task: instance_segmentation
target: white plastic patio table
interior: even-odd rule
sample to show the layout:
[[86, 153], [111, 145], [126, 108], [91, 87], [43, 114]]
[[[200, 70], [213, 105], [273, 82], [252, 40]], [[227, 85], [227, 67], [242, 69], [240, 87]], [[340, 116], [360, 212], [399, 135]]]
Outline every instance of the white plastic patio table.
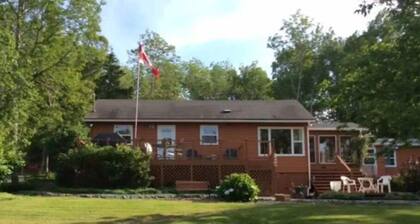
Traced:
[[[359, 190], [359, 192], [364, 192], [362, 193], [369, 192], [376, 192], [376, 190], [375, 186], [373, 182], [373, 178], [367, 177], [360, 177], [356, 179], [358, 180], [360, 185]], [[369, 186], [366, 186], [367, 185]]]

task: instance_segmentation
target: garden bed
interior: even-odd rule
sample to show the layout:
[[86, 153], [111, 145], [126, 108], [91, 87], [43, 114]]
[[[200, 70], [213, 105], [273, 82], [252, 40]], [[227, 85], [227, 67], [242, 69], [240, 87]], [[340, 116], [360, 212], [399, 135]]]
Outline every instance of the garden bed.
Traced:
[[19, 195], [38, 196], [62, 197], [70, 197], [95, 198], [118, 199], [170, 199], [183, 200], [181, 199], [190, 200], [214, 200], [218, 198], [215, 194], [193, 193], [182, 193], [177, 194], [167, 193], [157, 193], [149, 194], [145, 193], [137, 194], [134, 193], [130, 194], [124, 194], [120, 193], [116, 194], [110, 193], [64, 193], [44, 191], [22, 191], [18, 192]]
[[325, 192], [321, 194], [318, 198], [319, 199], [326, 199], [347, 200], [362, 200], [366, 201], [375, 200], [383, 201], [390, 200], [394, 200], [415, 201], [420, 201], [420, 194], [416, 193], [418, 194], [407, 192], [394, 192], [383, 194], [368, 194], [360, 193], [354, 192], [356, 193], [335, 192], [329, 191], [331, 192]]

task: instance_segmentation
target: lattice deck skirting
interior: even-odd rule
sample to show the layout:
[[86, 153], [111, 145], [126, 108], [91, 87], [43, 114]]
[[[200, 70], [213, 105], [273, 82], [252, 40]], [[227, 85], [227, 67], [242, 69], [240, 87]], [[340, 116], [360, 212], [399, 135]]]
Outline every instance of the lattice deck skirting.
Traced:
[[272, 170], [268, 169], [262, 170], [247, 170], [245, 165], [199, 165], [195, 164], [187, 165], [164, 165], [151, 165], [151, 172], [154, 177], [152, 184], [155, 187], [174, 187], [176, 181], [207, 181], [210, 188], [215, 188], [225, 176], [234, 173], [241, 173], [245, 172], [250, 174], [255, 179], [261, 190], [262, 195], [270, 195], [272, 191]]

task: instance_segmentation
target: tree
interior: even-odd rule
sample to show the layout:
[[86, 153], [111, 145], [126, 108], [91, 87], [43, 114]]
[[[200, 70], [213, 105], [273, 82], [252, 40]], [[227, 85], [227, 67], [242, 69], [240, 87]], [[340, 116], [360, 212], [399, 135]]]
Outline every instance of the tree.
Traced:
[[308, 17], [303, 15], [298, 11], [287, 20], [284, 21], [279, 33], [270, 37], [267, 46], [275, 51], [275, 60], [272, 65], [273, 71], [273, 93], [275, 98], [280, 99], [295, 99], [299, 101], [309, 110], [313, 113], [322, 112], [327, 109], [323, 102], [324, 95], [327, 94], [322, 87], [326, 82], [332, 82], [336, 74], [334, 61], [339, 54], [341, 44], [340, 40], [334, 37], [333, 31], [324, 32], [322, 27], [318, 24], [314, 24], [312, 20]]
[[[146, 30], [146, 32], [140, 35], [139, 43], [143, 43], [144, 45], [145, 51], [148, 55], [154, 66], [159, 68], [161, 74], [159, 80], [151, 76], [151, 72], [149, 68], [142, 66], [140, 82], [140, 98], [145, 99], [179, 99], [182, 94], [182, 79], [183, 79], [180, 66], [180, 59], [176, 54], [175, 47], [166, 42], [158, 33], [152, 31]], [[129, 61], [131, 65], [133, 73], [137, 74], [137, 60], [138, 62], [137, 52], [138, 46], [130, 51], [130, 59]]]
[[[84, 116], [91, 106], [94, 83], [92, 79], [97, 76], [98, 69], [105, 58], [106, 40], [99, 33], [99, 15], [101, 4], [94, 0], [81, 1], [73, 0], [64, 2], [60, 0], [6, 0], [0, 2], [0, 22], [2, 47], [4, 42], [10, 57], [1, 77], [9, 83], [0, 91], [11, 91], [5, 96], [3, 103], [6, 109], [0, 115], [3, 122], [12, 132], [4, 137], [5, 141], [13, 142], [13, 146], [2, 145], [1, 147], [12, 148], [17, 152], [25, 152], [29, 145], [32, 151], [51, 151], [51, 139], [60, 138], [61, 133], [65, 133], [69, 130], [77, 130], [83, 123]], [[19, 156], [23, 153], [14, 153]]]
[[268, 77], [266, 72], [262, 68], [257, 66], [256, 62], [252, 63], [252, 64], [247, 66], [243, 66], [239, 68], [239, 75], [234, 77], [232, 84], [232, 90], [234, 98], [238, 100], [260, 100], [269, 99], [271, 96], [271, 81]]
[[96, 90], [95, 93], [97, 98], [102, 99], [128, 99], [132, 97], [134, 89], [134, 77], [131, 71], [119, 65], [119, 62], [114, 53], [110, 52], [107, 57], [107, 60], [104, 65], [104, 70], [100, 76], [95, 80], [96, 84], [95, 86]]
[[184, 69], [186, 74], [184, 80], [184, 86], [186, 90], [187, 94], [187, 98], [191, 99], [202, 100], [224, 100], [228, 99], [231, 95], [232, 84], [232, 80], [236, 77], [236, 71], [229, 63], [225, 62], [214, 63], [207, 67], [200, 60], [194, 59], [184, 64]]
[[390, 136], [401, 139], [420, 136], [420, 95], [420, 82], [419, 77], [420, 65], [419, 61], [420, 49], [420, 22], [417, 17], [420, 7], [415, 1], [406, 1], [399, 10], [382, 12], [370, 25], [367, 31], [360, 35], [355, 35], [347, 40], [345, 49], [346, 55], [342, 63], [343, 80], [339, 87], [340, 91], [335, 98], [335, 107], [339, 118], [358, 122], [367, 127], [378, 136]]

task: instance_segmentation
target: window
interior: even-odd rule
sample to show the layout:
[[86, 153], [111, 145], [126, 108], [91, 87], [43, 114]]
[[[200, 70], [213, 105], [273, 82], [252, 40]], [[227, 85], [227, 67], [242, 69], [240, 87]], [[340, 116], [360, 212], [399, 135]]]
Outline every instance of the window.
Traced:
[[388, 154], [384, 156], [385, 162], [385, 166], [388, 167], [396, 167], [396, 150], [391, 150], [393, 151]]
[[219, 138], [218, 135], [218, 126], [216, 125], [204, 125], [200, 126], [200, 139], [201, 145], [217, 145], [218, 143]]
[[126, 139], [127, 143], [128, 144], [132, 144], [133, 134], [132, 125], [114, 125], [114, 132], [118, 134], [125, 139]]
[[351, 140], [351, 136], [340, 136], [340, 154], [344, 161], [348, 163], [352, 163], [353, 161], [353, 157], [352, 152], [350, 146]]
[[320, 136], [319, 139], [319, 162], [322, 163], [333, 163], [335, 162], [336, 148], [336, 141], [335, 136]]
[[259, 151], [259, 155], [268, 155], [269, 153], [269, 143], [270, 145], [269, 137], [269, 133], [268, 129], [260, 129], [259, 132], [259, 143], [260, 141], [259, 147], [260, 145]]
[[310, 136], [309, 139], [309, 143], [310, 157], [310, 161], [311, 163], [315, 163], [316, 161], [315, 145], [315, 136]]
[[366, 154], [363, 159], [363, 164], [369, 166], [375, 165], [376, 163], [376, 149], [373, 147], [367, 150]]
[[303, 128], [293, 128], [295, 129], [269, 127], [271, 128], [259, 128], [258, 141], [259, 139], [259, 155], [268, 155], [271, 150], [279, 155], [304, 155], [303, 132]]

